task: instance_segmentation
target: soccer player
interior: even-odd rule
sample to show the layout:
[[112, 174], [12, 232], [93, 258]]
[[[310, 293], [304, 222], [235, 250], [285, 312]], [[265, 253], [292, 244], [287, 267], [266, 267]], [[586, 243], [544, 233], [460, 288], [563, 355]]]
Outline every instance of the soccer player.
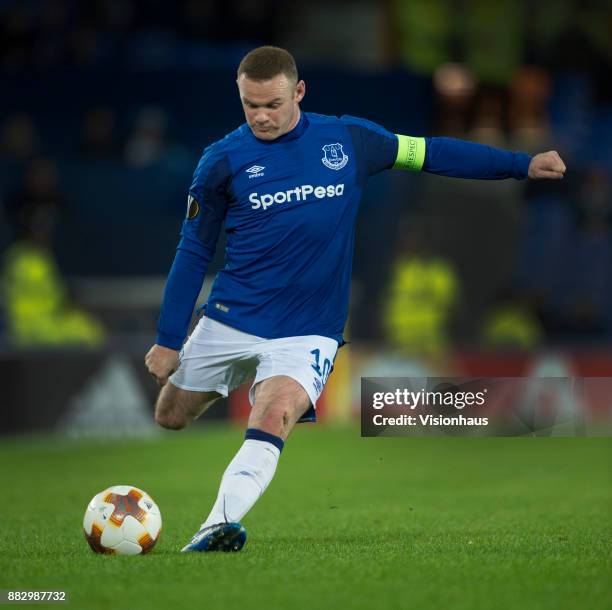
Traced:
[[[367, 120], [346, 116], [340, 118], [301, 112], [300, 105], [306, 91], [290, 52], [266, 45], [249, 52], [238, 66], [237, 83], [246, 123], [206, 149], [194, 173], [179, 245], [167, 282], [159, 319], [157, 341], [145, 357], [146, 365], [161, 387], [154, 418], [163, 428], [182, 429], [214, 403], [249, 378], [255, 377], [249, 395], [252, 407], [243, 444], [226, 469], [212, 511], [183, 551], [241, 550], [247, 536], [239, 522], [268, 487], [287, 438], [297, 421], [316, 421], [315, 405], [331, 372], [347, 319], [355, 223], [361, 193], [369, 177], [386, 169], [421, 170], [445, 176], [484, 179], [563, 178], [566, 167], [555, 151], [529, 156], [450, 138], [398, 136]], [[189, 322], [223, 223], [227, 234], [226, 265], [217, 276], [199, 322], [185, 344]]]

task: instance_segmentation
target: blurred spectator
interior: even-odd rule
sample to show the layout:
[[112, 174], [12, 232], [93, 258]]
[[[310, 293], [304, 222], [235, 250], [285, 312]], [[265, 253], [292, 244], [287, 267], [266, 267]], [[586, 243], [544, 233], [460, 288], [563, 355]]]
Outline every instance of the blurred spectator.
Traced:
[[399, 252], [395, 262], [386, 303], [385, 318], [385, 329], [388, 342], [406, 356], [436, 357], [442, 355], [449, 346], [449, 327], [454, 308], [457, 306], [459, 286], [458, 279], [452, 265], [447, 261], [429, 252], [427, 236], [413, 228], [408, 234], [399, 237]]
[[160, 108], [151, 106], [141, 110], [136, 118], [133, 130], [129, 136], [124, 151], [124, 157], [127, 164], [133, 167], [145, 167], [153, 165], [162, 159], [166, 150], [166, 142], [167, 118], [165, 112]]
[[[584, 75], [594, 86], [596, 96], [600, 101], [612, 99], [612, 85], [610, 81], [610, 72], [612, 68], [612, 37], [610, 33], [610, 18], [612, 7], [609, 0], [581, 2], [577, 0], [569, 0], [569, 9], [565, 14], [566, 20], [551, 45], [550, 64], [555, 72], [559, 74], [572, 73]], [[548, 14], [545, 19], [551, 19]]]
[[4, 254], [2, 279], [4, 307], [9, 338], [13, 344], [19, 347], [55, 347], [71, 345], [98, 346], [103, 340], [104, 332], [98, 321], [78, 309], [69, 301], [66, 288], [54, 258], [51, 247], [52, 237], [57, 218], [64, 201], [58, 185], [57, 173], [54, 164], [48, 160], [40, 158], [32, 162], [26, 173], [23, 189], [8, 202], [8, 214], [15, 227], [16, 239]]
[[435, 120], [437, 127], [437, 132], [444, 136], [466, 138], [469, 111], [474, 98], [476, 87], [476, 82], [473, 75], [468, 67], [459, 63], [448, 63], [440, 66], [433, 75], [434, 92], [436, 96], [436, 104], [437, 110]]
[[452, 0], [413, 0], [409, 2], [395, 0], [389, 4], [387, 19], [395, 54], [402, 64], [412, 71], [423, 74], [433, 74], [436, 69], [449, 62], [461, 62], [466, 64], [479, 82], [491, 85], [504, 86], [509, 83], [522, 58], [524, 36], [522, 24], [524, 7], [522, 3], [492, 3], [487, 0], [471, 0], [467, 2], [456, 2]]
[[481, 85], [476, 94], [472, 106], [471, 127], [468, 133], [468, 139], [498, 147], [507, 147], [506, 127], [507, 121], [507, 91], [501, 87]]
[[460, 59], [464, 60], [481, 83], [502, 87], [508, 86], [522, 59], [525, 33], [524, 26], [530, 3], [516, 2], [492, 2], [488, 0], [470, 0], [459, 3], [461, 10], [455, 12], [453, 23], [457, 31]]
[[458, 59], [454, 53], [453, 33], [455, 21], [450, 0], [412, 0], [408, 2], [401, 0], [393, 0], [390, 4], [387, 19], [394, 52], [401, 63], [410, 70], [420, 74], [432, 74], [439, 66]]
[[40, 145], [40, 140], [39, 135], [30, 117], [24, 113], [17, 113], [7, 118], [2, 126], [0, 144], [0, 155], [3, 160], [22, 162], [29, 160], [39, 151]]
[[548, 111], [548, 106], [552, 89], [551, 76], [544, 70], [534, 66], [529, 66], [518, 69], [513, 78], [510, 93], [509, 127], [514, 148], [532, 153], [552, 148]]
[[120, 149], [116, 136], [116, 123], [113, 111], [105, 107], [97, 107], [88, 111], [83, 120], [81, 132], [81, 137], [80, 152], [84, 155], [93, 158], [105, 158], [112, 157], [119, 154]]
[[50, 240], [54, 229], [54, 224], [59, 212], [65, 203], [64, 196], [59, 189], [57, 169], [52, 161], [43, 157], [33, 159], [26, 169], [22, 185], [12, 196], [7, 199], [6, 206], [7, 215], [11, 221], [17, 239], [32, 238], [39, 242]]
[[487, 348], [500, 349], [516, 349], [527, 350], [534, 349], [540, 346], [544, 338], [543, 328], [528, 301], [517, 294], [507, 294], [499, 297], [485, 317], [481, 337], [483, 346]]

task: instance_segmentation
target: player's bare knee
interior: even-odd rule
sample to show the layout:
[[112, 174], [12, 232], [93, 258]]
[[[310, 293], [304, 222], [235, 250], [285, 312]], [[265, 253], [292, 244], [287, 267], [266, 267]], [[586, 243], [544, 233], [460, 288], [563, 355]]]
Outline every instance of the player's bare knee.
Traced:
[[169, 383], [161, 389], [155, 409], [155, 421], [161, 426], [169, 429], [178, 430], [186, 427], [199, 417], [199, 416], [222, 396], [216, 392], [193, 392], [177, 388]]
[[156, 405], [154, 418], [157, 424], [167, 429], [178, 430], [187, 426], [187, 419], [184, 413], [175, 400], [172, 400], [162, 389]]
[[155, 420], [158, 425], [167, 429], [178, 430], [185, 428], [189, 422], [187, 417], [183, 414], [174, 410], [167, 411], [161, 410], [156, 410], [155, 415]]

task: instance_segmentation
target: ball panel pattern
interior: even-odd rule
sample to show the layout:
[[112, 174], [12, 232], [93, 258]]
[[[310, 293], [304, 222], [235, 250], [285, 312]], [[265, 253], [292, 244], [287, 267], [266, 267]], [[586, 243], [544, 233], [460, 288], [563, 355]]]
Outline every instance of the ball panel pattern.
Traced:
[[115, 552], [113, 549], [103, 546], [101, 542], [101, 538], [103, 531], [95, 522], [92, 526], [90, 534], [84, 531], [86, 539], [90, 547], [94, 552], [102, 554], [114, 554]]
[[161, 529], [162, 521], [159, 509], [150, 496], [138, 488], [123, 485], [110, 487], [94, 497], [87, 507], [83, 520], [84, 535], [91, 549], [96, 553], [133, 555], [150, 552], [156, 543]]
[[127, 540], [123, 540], [123, 541], [114, 547], [113, 546], [113, 550], [116, 554], [123, 555], [136, 555], [141, 554], [142, 549], [139, 545], [133, 542]]

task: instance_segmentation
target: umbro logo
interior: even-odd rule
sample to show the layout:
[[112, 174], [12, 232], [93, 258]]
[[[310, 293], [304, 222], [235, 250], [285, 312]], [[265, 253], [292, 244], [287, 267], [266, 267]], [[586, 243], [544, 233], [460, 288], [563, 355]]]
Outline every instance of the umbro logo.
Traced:
[[263, 170], [266, 168], [263, 166], [255, 165], [245, 170], [249, 175], [249, 179], [260, 177], [264, 175]]

